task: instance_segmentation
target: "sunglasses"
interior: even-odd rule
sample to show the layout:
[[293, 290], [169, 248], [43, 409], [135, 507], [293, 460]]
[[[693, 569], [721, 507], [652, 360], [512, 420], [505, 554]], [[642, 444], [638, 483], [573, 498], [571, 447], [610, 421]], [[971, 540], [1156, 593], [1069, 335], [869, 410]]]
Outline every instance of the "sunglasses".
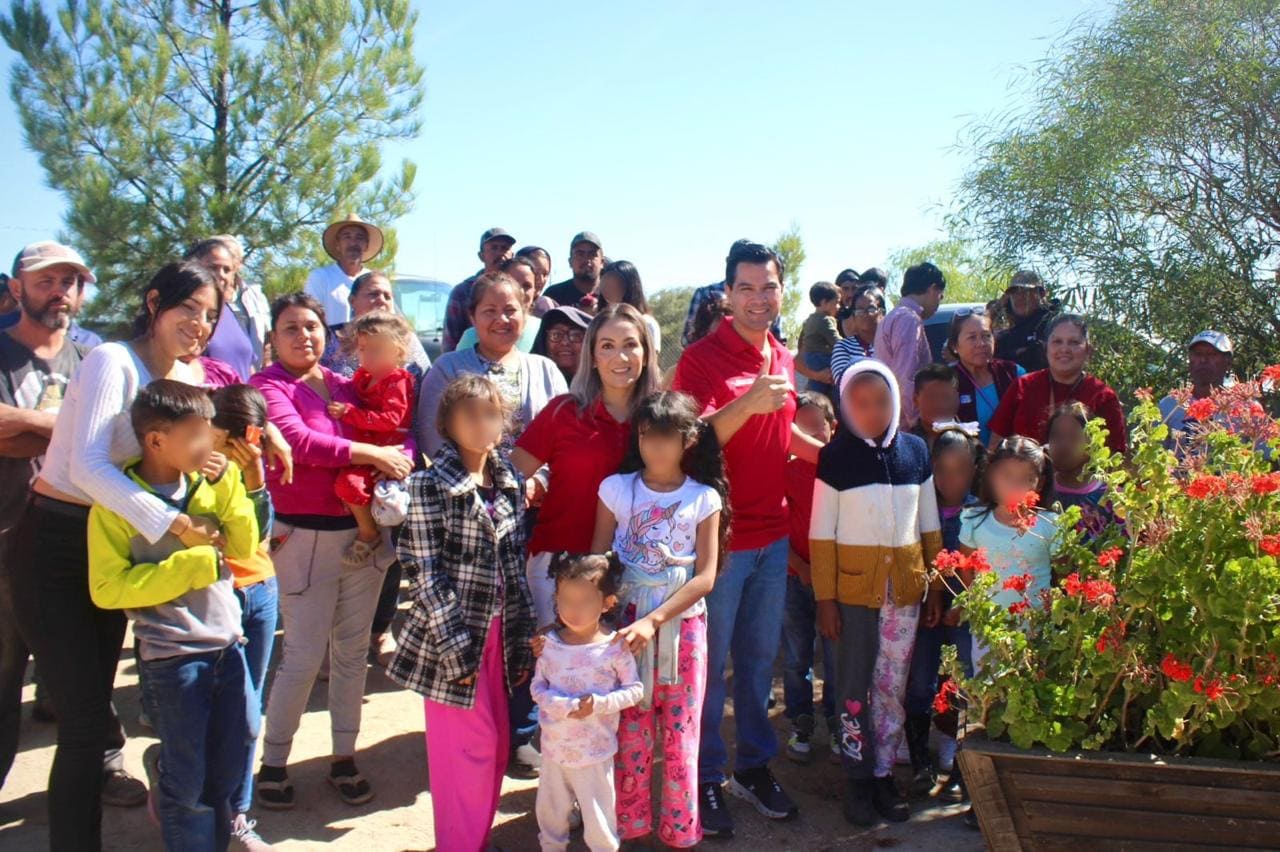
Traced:
[[956, 309], [953, 315], [956, 320], [972, 316], [985, 316], [987, 312], [985, 307], [980, 306], [978, 307], [963, 307]]

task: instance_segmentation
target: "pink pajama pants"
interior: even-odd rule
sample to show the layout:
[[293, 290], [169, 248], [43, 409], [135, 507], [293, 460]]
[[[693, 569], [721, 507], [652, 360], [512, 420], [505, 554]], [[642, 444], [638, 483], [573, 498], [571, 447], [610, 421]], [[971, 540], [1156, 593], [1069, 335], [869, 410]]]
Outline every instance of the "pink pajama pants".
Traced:
[[[647, 711], [634, 707], [621, 711], [615, 771], [619, 835], [625, 840], [644, 836], [653, 830], [652, 817], [651, 777], [653, 766], [655, 727], [662, 733], [663, 778], [659, 817], [658, 836], [666, 845], [681, 848], [693, 846], [702, 839], [698, 810], [698, 757], [702, 707], [706, 681], [707, 657], [706, 616], [681, 619], [678, 664], [679, 683], [667, 685], [655, 681], [652, 705]], [[668, 624], [659, 629], [674, 629], [675, 625]]]
[[497, 807], [508, 757], [509, 739], [508, 700], [505, 683], [500, 619], [495, 618], [489, 629], [477, 676], [475, 704], [470, 710], [425, 700], [426, 740], [436, 848], [441, 852], [478, 852], [486, 847]]
[[898, 750], [904, 741], [905, 697], [907, 682], [920, 612], [920, 605], [897, 606], [893, 603], [891, 583], [886, 590], [885, 602], [879, 612], [879, 640], [870, 692], [870, 704], [874, 742], [873, 751], [876, 777], [891, 777]]

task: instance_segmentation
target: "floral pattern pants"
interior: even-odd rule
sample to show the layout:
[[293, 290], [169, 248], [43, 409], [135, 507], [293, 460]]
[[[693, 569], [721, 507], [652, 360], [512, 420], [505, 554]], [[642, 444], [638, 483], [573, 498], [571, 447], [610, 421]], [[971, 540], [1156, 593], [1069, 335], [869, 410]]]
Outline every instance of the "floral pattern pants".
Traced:
[[[663, 764], [658, 836], [668, 846], [682, 848], [694, 846], [702, 839], [698, 810], [698, 760], [701, 715], [707, 672], [706, 615], [681, 619], [678, 661], [679, 683], [663, 684], [655, 680], [652, 705], [647, 711], [637, 706], [623, 710], [620, 717], [615, 773], [617, 796], [618, 832], [624, 840], [641, 837], [653, 831], [651, 784], [656, 730], [661, 732]], [[664, 625], [661, 630], [672, 629], [675, 625]]]
[[892, 775], [896, 755], [904, 740], [905, 698], [908, 677], [919, 617], [919, 605], [895, 606], [891, 601], [891, 588], [880, 611], [879, 626], [879, 645], [875, 660], [870, 697], [875, 762], [874, 775], [878, 777], [888, 777]]

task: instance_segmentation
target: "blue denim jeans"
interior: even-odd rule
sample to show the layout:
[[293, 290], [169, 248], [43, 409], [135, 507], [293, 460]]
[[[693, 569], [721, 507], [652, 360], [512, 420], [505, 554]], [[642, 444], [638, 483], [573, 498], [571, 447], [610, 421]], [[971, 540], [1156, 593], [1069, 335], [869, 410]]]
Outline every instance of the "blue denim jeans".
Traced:
[[[278, 619], [278, 583], [274, 576], [261, 582], [235, 590], [242, 607], [242, 627], [246, 641], [243, 647], [247, 670], [251, 699], [260, 714], [265, 704], [265, 684], [269, 662], [273, 649]], [[248, 813], [252, 802], [254, 767], [258, 732], [255, 727], [246, 749], [243, 778], [232, 798], [233, 814]]]
[[908, 715], [932, 715], [932, 701], [937, 693], [942, 648], [946, 644], [955, 645], [958, 658], [961, 662], [967, 675], [973, 677], [972, 640], [967, 622], [953, 627], [940, 625], [929, 629], [922, 625], [918, 628], [909, 671], [905, 708]]
[[229, 847], [232, 812], [231, 797], [242, 782], [246, 747], [258, 728], [259, 707], [250, 687], [244, 653], [239, 643], [221, 650], [140, 662], [139, 667], [145, 674], [142, 684], [160, 743], [159, 782], [156, 805], [164, 847], [172, 850], [221, 852]]
[[[816, 628], [816, 605], [812, 587], [804, 585], [798, 577], [788, 574], [786, 581], [786, 603], [782, 627], [784, 708], [785, 718], [793, 721], [799, 716], [815, 716], [812, 678], [815, 656], [815, 642], [819, 639]], [[823, 718], [830, 720], [835, 716], [836, 687], [835, 683], [836, 657], [835, 642], [821, 638], [822, 646], [824, 688], [821, 702]]]
[[729, 753], [720, 732], [726, 697], [725, 663], [732, 653], [736, 734], [736, 770], [741, 771], [761, 767], [776, 755], [779, 746], [769, 719], [767, 706], [772, 684], [772, 665], [778, 652], [785, 600], [786, 579], [789, 545], [786, 536], [764, 547], [731, 553], [726, 569], [717, 577], [713, 591], [706, 597], [708, 625], [708, 676], [703, 708], [699, 761], [699, 782], [724, 782]]

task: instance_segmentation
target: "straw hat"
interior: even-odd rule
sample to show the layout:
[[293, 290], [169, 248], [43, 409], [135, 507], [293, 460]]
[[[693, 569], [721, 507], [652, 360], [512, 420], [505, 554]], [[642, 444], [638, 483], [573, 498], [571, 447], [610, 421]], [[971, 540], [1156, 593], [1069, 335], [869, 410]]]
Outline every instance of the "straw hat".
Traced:
[[336, 260], [340, 259], [338, 253], [338, 235], [342, 228], [352, 225], [357, 225], [364, 228], [368, 236], [368, 246], [365, 254], [361, 259], [362, 263], [370, 260], [380, 253], [384, 244], [384, 237], [382, 231], [377, 227], [363, 220], [354, 214], [349, 214], [346, 218], [330, 224], [325, 230], [322, 237], [323, 245], [327, 253]]

